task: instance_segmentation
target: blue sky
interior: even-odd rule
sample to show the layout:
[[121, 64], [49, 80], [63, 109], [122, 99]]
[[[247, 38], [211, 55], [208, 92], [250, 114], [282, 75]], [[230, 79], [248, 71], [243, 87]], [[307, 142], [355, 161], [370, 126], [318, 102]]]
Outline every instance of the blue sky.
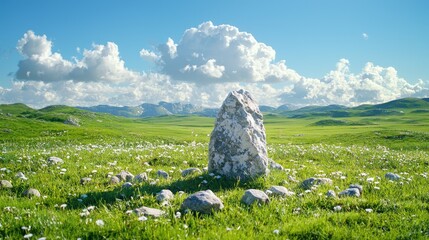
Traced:
[[[53, 104], [84, 105], [108, 104], [117, 105], [137, 105], [143, 102], [156, 102], [161, 100], [190, 102], [207, 106], [218, 106], [227, 92], [242, 87], [252, 90], [261, 104], [278, 105], [289, 103], [301, 105], [316, 104], [335, 104], [356, 105], [364, 103], [375, 103], [408, 96], [426, 97], [428, 93], [429, 69], [429, 18], [427, 11], [429, 5], [427, 1], [193, 1], [15, 1], [0, 1], [0, 103], [21, 102], [37, 107]], [[24, 44], [40, 49], [39, 42], [50, 43], [47, 52], [32, 60]], [[236, 33], [234, 44], [246, 46], [246, 50], [219, 45], [227, 35]], [[189, 34], [187, 41], [182, 41], [185, 31], [192, 28], [198, 29], [196, 34]], [[177, 46], [177, 52], [174, 56], [165, 49], [172, 44]], [[21, 50], [17, 49], [19, 39], [24, 39]], [[66, 67], [59, 73], [56, 63]], [[55, 61], [53, 65], [43, 65], [48, 61]], [[249, 33], [253, 39], [246, 41]], [[227, 57], [235, 51], [241, 52]], [[103, 48], [108, 56], [102, 55]], [[173, 42], [167, 44], [169, 37]], [[146, 54], [140, 54], [144, 48]]]

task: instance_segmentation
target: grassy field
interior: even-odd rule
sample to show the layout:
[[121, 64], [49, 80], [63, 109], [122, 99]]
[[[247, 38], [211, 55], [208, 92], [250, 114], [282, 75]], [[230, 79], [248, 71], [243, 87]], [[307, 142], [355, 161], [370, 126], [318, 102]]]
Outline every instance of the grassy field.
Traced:
[[[0, 188], [0, 239], [44, 238], [55, 239], [274, 239], [424, 239], [429, 237], [429, 112], [412, 108], [402, 109], [402, 115], [337, 118], [322, 117], [290, 118], [274, 115], [266, 115], [264, 120], [267, 133], [269, 156], [284, 167], [285, 171], [273, 170], [267, 177], [248, 182], [233, 181], [211, 176], [207, 172], [183, 178], [180, 171], [193, 166], [202, 169], [207, 165], [209, 135], [213, 127], [214, 119], [194, 116], [171, 116], [141, 119], [133, 119], [93, 113], [62, 106], [53, 107], [37, 111], [22, 105], [2, 105], [0, 109], [0, 179], [11, 181], [13, 188]], [[189, 194], [210, 188], [224, 203], [225, 209], [210, 216], [189, 213], [176, 216], [182, 202]], [[269, 205], [248, 207], [239, 202], [246, 189], [253, 188], [265, 190], [274, 185], [281, 185], [296, 193], [293, 197], [281, 198], [271, 197]], [[109, 185], [109, 176], [118, 174], [122, 170], [126, 170], [136, 175], [145, 171], [151, 180], [135, 184], [130, 188], [123, 188], [119, 185]], [[326, 198], [326, 192], [331, 189], [338, 192], [347, 188], [351, 184], [362, 184], [364, 194], [359, 198]], [[164, 209], [168, 214], [159, 218], [149, 218], [144, 221], [128, 211], [143, 206]], [[306, 191], [300, 187], [300, 182], [311, 177], [330, 177], [334, 184]], [[176, 195], [169, 205], [164, 206], [156, 201], [155, 194], [163, 189], [169, 189]], [[38, 198], [27, 198], [21, 194], [30, 187], [38, 189], [42, 196]], [[63, 165], [48, 165], [46, 161], [49, 156], [56, 156], [65, 160]], [[400, 181], [389, 181], [384, 177], [389, 171], [403, 176]], [[170, 179], [157, 179], [156, 170], [168, 171]], [[63, 124], [70, 117], [78, 121], [80, 126]], [[91, 177], [91, 181], [83, 186], [79, 180], [84, 177]], [[15, 176], [19, 171], [25, 174], [27, 181]], [[83, 210], [88, 210], [89, 215], [83, 216]]]

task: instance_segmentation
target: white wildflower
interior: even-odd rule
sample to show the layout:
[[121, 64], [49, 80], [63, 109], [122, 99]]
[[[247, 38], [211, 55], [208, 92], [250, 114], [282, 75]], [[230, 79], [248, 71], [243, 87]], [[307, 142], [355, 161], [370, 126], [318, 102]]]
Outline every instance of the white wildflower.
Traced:
[[338, 205], [334, 207], [334, 211], [338, 211], [337, 212], [342, 210], [342, 207]]
[[276, 229], [273, 231], [273, 235], [274, 234], [278, 235], [280, 232], [280, 230]]

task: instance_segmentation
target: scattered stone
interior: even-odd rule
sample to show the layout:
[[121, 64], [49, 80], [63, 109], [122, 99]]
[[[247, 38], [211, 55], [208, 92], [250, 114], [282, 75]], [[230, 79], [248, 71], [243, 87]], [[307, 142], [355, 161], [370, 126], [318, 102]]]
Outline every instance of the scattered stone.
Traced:
[[79, 119], [75, 118], [70, 116], [71, 117], [66, 118], [68, 119], [64, 121], [64, 124], [67, 124], [75, 126], [80, 126]]
[[213, 173], [223, 175], [229, 178], [245, 180], [251, 179], [268, 174], [268, 161], [266, 143], [266, 137], [262, 114], [250, 93], [242, 89], [237, 91], [232, 91], [224, 101], [219, 111], [216, 121], [214, 129], [211, 135], [209, 147], [209, 157], [208, 170]]
[[115, 185], [120, 183], [120, 179], [116, 176], [112, 176], [109, 181], [110, 186], [111, 185]]
[[342, 207], [338, 205], [333, 208], [335, 212], [336, 210], [337, 212], [342, 210]]
[[23, 195], [30, 198], [33, 197], [39, 197], [41, 196], [40, 192], [36, 189], [32, 188], [31, 188], [27, 189], [27, 190], [23, 192]]
[[134, 175], [127, 171], [123, 171], [125, 170], [122, 171], [118, 174], [115, 176], [117, 177], [122, 181], [131, 182], [133, 180], [134, 176]]
[[305, 180], [301, 183], [301, 187], [307, 190], [312, 188], [313, 186], [318, 185], [332, 185], [333, 181], [331, 179], [327, 178], [316, 178], [312, 177]]
[[28, 179], [22, 172], [18, 172], [15, 176], [17, 178], [24, 180], [28, 180]]
[[144, 207], [137, 208], [133, 210], [138, 216], [147, 216], [156, 217], [154, 218], [160, 217], [165, 214], [165, 212], [161, 210], [147, 207], [143, 206]]
[[146, 172], [142, 173], [141, 173], [135, 176], [134, 179], [135, 182], [144, 182], [149, 180], [149, 179]]
[[160, 202], [168, 201], [174, 198], [174, 195], [171, 191], [167, 189], [164, 189], [162, 190], [156, 194], [156, 199], [159, 203]]
[[63, 159], [62, 159], [58, 157], [52, 156], [47, 159], [47, 163], [51, 165], [63, 164], [64, 163]]
[[162, 178], [167, 179], [169, 178], [169, 174], [166, 172], [162, 170], [158, 170], [157, 172], [157, 176]]
[[241, 200], [241, 202], [247, 205], [251, 205], [254, 203], [262, 204], [266, 204], [269, 203], [269, 198], [263, 191], [255, 189], [249, 189], [247, 190], [246, 190]]
[[130, 182], [125, 182], [122, 186], [122, 188], [130, 188], [134, 185]]
[[80, 184], [81, 184], [83, 185], [88, 183], [93, 180], [89, 177], [85, 177], [80, 179]]
[[360, 192], [358, 188], [349, 188], [339, 193], [339, 197], [360, 197]]
[[218, 211], [224, 208], [224, 206], [221, 200], [210, 190], [206, 190], [204, 191], [200, 191], [193, 194], [192, 194], [185, 199], [181, 206], [181, 210], [184, 211], [188, 209], [192, 211], [199, 212], [205, 214], [209, 214], [213, 212]]
[[355, 188], [359, 190], [360, 195], [364, 194], [363, 193], [363, 186], [358, 184], [352, 184], [348, 187], [351, 188]]
[[401, 179], [401, 176], [397, 174], [393, 173], [389, 173], [391, 172], [387, 173], [386, 172], [385, 177], [386, 179], [394, 181], [397, 181]]
[[295, 193], [282, 186], [273, 186], [269, 188], [268, 191], [272, 193], [268, 194], [269, 195], [271, 195], [283, 197], [289, 197], [295, 195]]
[[0, 188], [11, 188], [13, 187], [11, 183], [12, 182], [10, 182], [7, 180], [1, 180], [0, 183]]
[[330, 198], [336, 198], [337, 197], [335, 191], [333, 190], [329, 190], [326, 194], [327, 197]]
[[189, 168], [187, 169], [186, 169], [181, 172], [183, 178], [184, 177], [185, 177], [189, 175], [198, 173], [200, 174], [203, 172], [198, 168]]
[[281, 171], [284, 170], [284, 167], [278, 163], [271, 159], [269, 159], [269, 167], [270, 169], [281, 170]]

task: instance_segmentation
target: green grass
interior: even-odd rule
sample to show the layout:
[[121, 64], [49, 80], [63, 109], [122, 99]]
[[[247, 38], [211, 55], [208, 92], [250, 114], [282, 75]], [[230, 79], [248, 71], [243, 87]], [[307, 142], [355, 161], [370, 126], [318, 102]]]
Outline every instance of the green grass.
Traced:
[[[30, 232], [35, 240], [41, 237], [67, 239], [267, 239], [422, 239], [429, 237], [429, 187], [428, 183], [429, 155], [429, 113], [406, 108], [403, 115], [337, 118], [333, 119], [322, 116], [298, 119], [272, 115], [265, 118], [269, 156], [284, 166], [285, 171], [272, 171], [267, 177], [245, 182], [218, 179], [205, 173], [182, 178], [179, 170], [191, 167], [204, 168], [207, 164], [209, 135], [213, 127], [214, 119], [194, 116], [171, 116], [141, 119], [133, 119], [95, 113], [59, 106], [36, 111], [20, 105], [0, 107], [0, 178], [13, 182], [13, 189], [0, 189], [0, 239], [21, 239]], [[183, 214], [181, 218], [174, 217], [183, 200], [191, 193], [210, 188], [225, 204], [224, 210], [211, 215]], [[240, 199], [246, 189], [253, 188], [265, 190], [274, 185], [282, 185], [295, 192], [296, 196], [283, 199], [273, 197], [268, 205], [247, 207], [240, 203]], [[152, 181], [136, 184], [130, 190], [108, 184], [110, 173], [116, 174], [125, 169], [134, 174], [147, 172]], [[331, 189], [338, 192], [355, 183], [363, 185], [364, 191], [362, 198], [327, 199], [324, 194]], [[329, 177], [334, 181], [334, 186], [322, 186], [308, 193], [299, 187], [300, 183], [291, 181], [289, 176], [301, 181], [310, 177]], [[126, 212], [142, 206], [160, 208], [167, 212], [166, 216], [141, 222], [136, 215]], [[166, 187], [175, 193], [175, 198], [168, 207], [156, 203], [155, 194]], [[44, 197], [29, 199], [21, 195], [29, 187], [37, 188]], [[50, 156], [59, 156], [66, 162], [60, 166], [48, 166], [45, 160]], [[386, 172], [398, 173], [404, 178], [396, 183], [383, 178]], [[65, 124], [57, 119], [66, 119], [71, 116], [80, 119], [80, 127]], [[160, 168], [170, 173], [170, 178], [157, 180], [156, 173]], [[80, 212], [91, 205], [96, 208], [86, 217], [81, 217]], [[29, 180], [16, 179], [15, 174], [21, 170]], [[84, 185], [79, 184], [82, 177], [91, 177], [93, 181]], [[104, 227], [96, 224], [98, 219], [104, 220]], [[334, 206], [342, 206], [342, 211], [334, 211]], [[348, 123], [339, 125], [337, 121]], [[373, 209], [370, 214], [365, 209]]]

